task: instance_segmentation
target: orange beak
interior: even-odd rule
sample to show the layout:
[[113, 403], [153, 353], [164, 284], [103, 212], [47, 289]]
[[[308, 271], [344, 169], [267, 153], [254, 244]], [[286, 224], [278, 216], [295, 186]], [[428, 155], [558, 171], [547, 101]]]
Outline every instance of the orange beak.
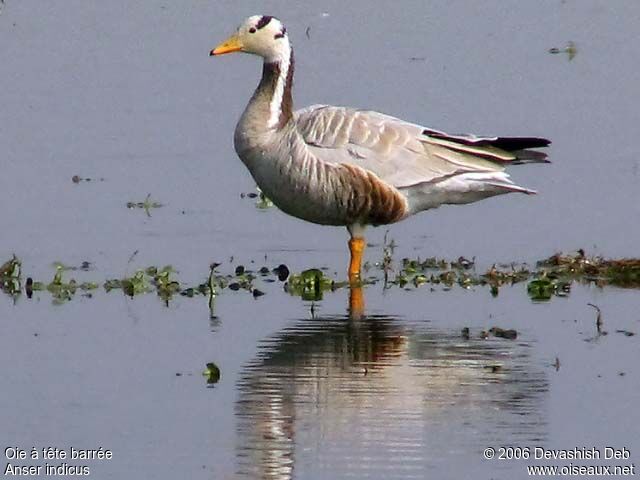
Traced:
[[215, 56], [230, 53], [241, 51], [243, 47], [243, 45], [239, 38], [237, 34], [233, 34], [226, 40], [220, 44], [210, 52], [210, 56]]

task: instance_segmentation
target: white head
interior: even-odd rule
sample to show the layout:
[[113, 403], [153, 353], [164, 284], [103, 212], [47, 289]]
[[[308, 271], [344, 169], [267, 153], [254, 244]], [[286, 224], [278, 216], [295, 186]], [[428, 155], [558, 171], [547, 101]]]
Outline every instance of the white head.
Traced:
[[210, 52], [212, 56], [235, 52], [243, 52], [262, 56], [267, 63], [288, 62], [291, 54], [290, 42], [284, 25], [275, 17], [264, 15], [256, 15], [248, 18], [239, 26], [236, 32]]

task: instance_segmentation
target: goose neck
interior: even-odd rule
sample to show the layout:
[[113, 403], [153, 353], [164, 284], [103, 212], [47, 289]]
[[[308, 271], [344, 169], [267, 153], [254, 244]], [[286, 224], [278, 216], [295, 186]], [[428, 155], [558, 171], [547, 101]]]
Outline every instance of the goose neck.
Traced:
[[268, 104], [267, 113], [267, 127], [270, 129], [280, 129], [284, 127], [292, 117], [293, 113], [292, 90], [294, 67], [294, 60], [293, 51], [288, 44], [282, 53], [274, 58], [264, 59], [262, 78], [260, 83], [256, 92], [257, 96], [265, 98]]

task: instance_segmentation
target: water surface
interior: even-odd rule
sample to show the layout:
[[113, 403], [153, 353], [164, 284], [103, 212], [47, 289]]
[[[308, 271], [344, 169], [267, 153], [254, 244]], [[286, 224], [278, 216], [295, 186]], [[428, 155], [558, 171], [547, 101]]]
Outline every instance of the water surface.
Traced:
[[[47, 282], [54, 274], [52, 262], [91, 263], [91, 271], [69, 273], [81, 281], [123, 277], [150, 265], [174, 264], [180, 279], [190, 285], [204, 281], [214, 260], [228, 273], [240, 263], [254, 269], [286, 263], [293, 272], [323, 266], [333, 278], [343, 279], [347, 254], [345, 229], [308, 225], [274, 210], [259, 211], [239, 194], [256, 188], [232, 149], [232, 129], [259, 77], [259, 61], [244, 55], [210, 60], [207, 52], [251, 13], [274, 13], [286, 23], [297, 54], [296, 104], [329, 103], [371, 108], [439, 129], [490, 134], [547, 136], [552, 139], [551, 164], [516, 167], [511, 174], [518, 183], [540, 191], [538, 196], [507, 195], [464, 207], [444, 207], [392, 226], [396, 266], [402, 257], [475, 258], [479, 272], [497, 262], [527, 262], [579, 248], [610, 257], [638, 256], [640, 201], [637, 137], [639, 88], [640, 4], [634, 1], [444, 2], [405, 1], [395, 8], [373, 2], [127, 2], [6, 0], [0, 19], [1, 111], [0, 260], [19, 255], [25, 275]], [[285, 293], [280, 283], [264, 283], [265, 297], [227, 291], [218, 297], [213, 321], [205, 298], [175, 298], [166, 306], [152, 294], [132, 299], [102, 290], [55, 307], [46, 291], [28, 299], [0, 296], [0, 361], [2, 369], [0, 444], [22, 447], [111, 448], [115, 458], [91, 464], [94, 478], [469, 478], [525, 478], [527, 462], [482, 459], [488, 446], [627, 447], [636, 463], [640, 446], [633, 425], [638, 425], [638, 339], [615, 331], [639, 332], [640, 299], [634, 290], [575, 285], [569, 297], [533, 304], [522, 285], [503, 288], [495, 299], [486, 288], [383, 290], [380, 284], [365, 289], [366, 317], [349, 319], [347, 290], [330, 293], [313, 306]], [[381, 260], [384, 229], [370, 229], [369, 262]], [[517, 329], [518, 339], [480, 338], [480, 332], [495, 326]], [[143, 201], [147, 194], [165, 205], [148, 215], [125, 204]], [[222, 379], [211, 389], [201, 373], [208, 361], [220, 366]], [[547, 52], [570, 41], [578, 46], [574, 60]], [[608, 335], [597, 336], [594, 311], [587, 303], [600, 306]], [[74, 174], [93, 181], [73, 184]], [[470, 327], [470, 340], [460, 333]]]

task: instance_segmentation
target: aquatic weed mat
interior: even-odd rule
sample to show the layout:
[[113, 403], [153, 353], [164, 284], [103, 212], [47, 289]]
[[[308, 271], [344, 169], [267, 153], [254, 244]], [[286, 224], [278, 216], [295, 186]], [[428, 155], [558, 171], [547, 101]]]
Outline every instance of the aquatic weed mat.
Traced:
[[[179, 271], [170, 265], [137, 268], [133, 273], [116, 278], [94, 278], [92, 264], [87, 261], [73, 267], [56, 261], [52, 265], [52, 276], [50, 280], [36, 278], [23, 271], [21, 260], [14, 255], [0, 266], [0, 290], [15, 300], [24, 295], [28, 298], [40, 293], [49, 295], [54, 304], [62, 304], [78, 297], [91, 298], [100, 290], [108, 294], [118, 292], [132, 298], [153, 293], [167, 305], [177, 295], [187, 298], [202, 296], [211, 298], [229, 291], [244, 292], [255, 299], [272, 290], [269, 285], [278, 285], [277, 290], [312, 301], [321, 300], [326, 293], [349, 287], [349, 283], [327, 273], [328, 268], [311, 268], [292, 274], [286, 265], [271, 266], [267, 265], [246, 267], [240, 264], [213, 263], [204, 268], [201, 280], [190, 283], [179, 278]], [[384, 244], [382, 260], [364, 265], [362, 279], [363, 286], [381, 284], [386, 289], [445, 291], [456, 288], [467, 289], [486, 287], [492, 296], [498, 297], [501, 287], [526, 283], [526, 293], [533, 302], [546, 302], [555, 297], [567, 297], [576, 283], [602, 288], [613, 287], [632, 289], [640, 289], [640, 258], [609, 259], [601, 256], [589, 256], [582, 249], [570, 255], [558, 253], [538, 261], [533, 265], [518, 262], [495, 264], [485, 271], [477, 271], [475, 259], [460, 257], [456, 260], [439, 259], [435, 257], [393, 259], [393, 245]], [[87, 279], [77, 281], [78, 275]]]

